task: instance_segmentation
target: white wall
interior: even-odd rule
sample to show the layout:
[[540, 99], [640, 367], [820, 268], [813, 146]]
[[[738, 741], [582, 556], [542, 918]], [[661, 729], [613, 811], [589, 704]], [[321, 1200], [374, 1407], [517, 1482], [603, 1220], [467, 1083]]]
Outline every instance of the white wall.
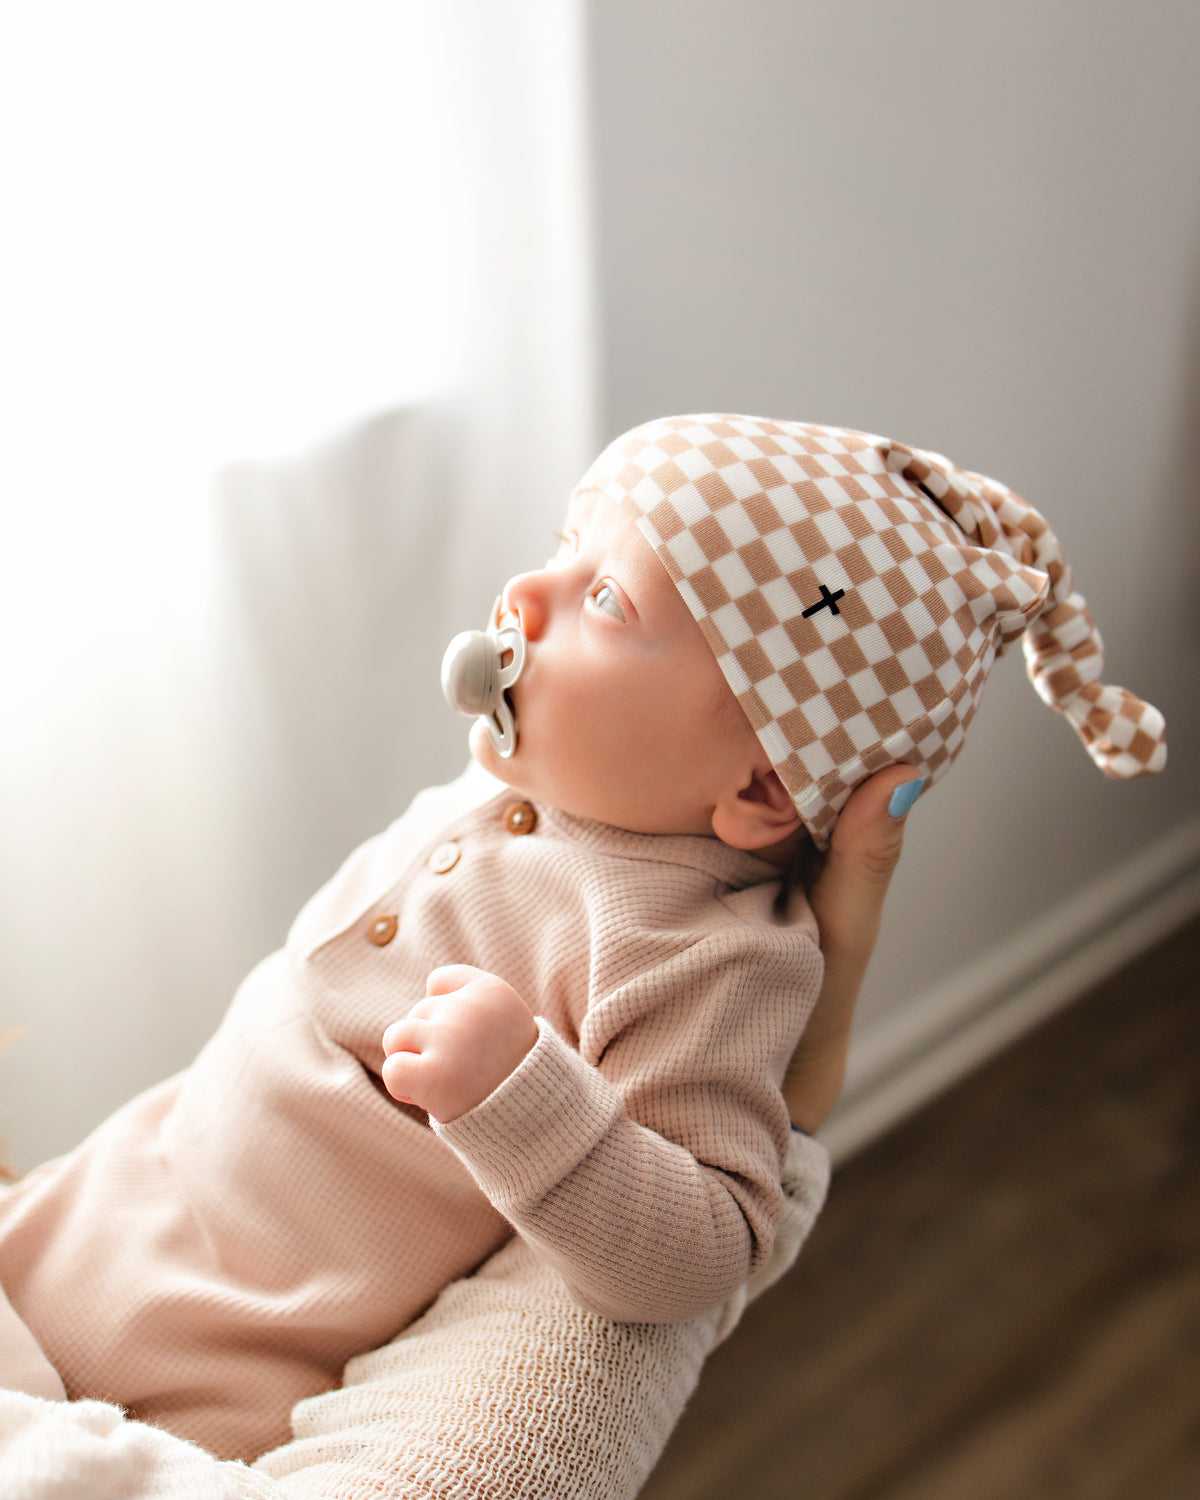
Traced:
[[[1200, 810], [1195, 744], [1200, 711], [1198, 606], [1200, 423], [1200, 10], [1190, 1], [1026, 0], [990, 7], [955, 0], [592, 0], [590, 22], [606, 436], [669, 411], [727, 409], [878, 430], [1000, 477], [1046, 513], [1063, 541], [1109, 646], [1109, 677], [1156, 703], [1167, 716], [1172, 763], [1160, 779], [1110, 785], [1026, 684], [1018, 653], [1001, 664], [960, 765], [911, 816], [906, 857], [863, 1008], [862, 1030], [836, 1144], [844, 1149], [1195, 906]], [[1142, 914], [1121, 942], [1112, 937], [1130, 905]]]

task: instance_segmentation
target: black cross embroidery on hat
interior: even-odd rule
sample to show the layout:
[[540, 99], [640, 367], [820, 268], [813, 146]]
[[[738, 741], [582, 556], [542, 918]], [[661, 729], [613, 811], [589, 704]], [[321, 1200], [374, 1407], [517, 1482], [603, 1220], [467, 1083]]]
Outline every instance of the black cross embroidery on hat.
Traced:
[[820, 584], [821, 600], [803, 611], [802, 618], [807, 618], [815, 614], [827, 606], [835, 616], [840, 614], [836, 601], [845, 596], [845, 589], [840, 589], [831, 593], [825, 584]]

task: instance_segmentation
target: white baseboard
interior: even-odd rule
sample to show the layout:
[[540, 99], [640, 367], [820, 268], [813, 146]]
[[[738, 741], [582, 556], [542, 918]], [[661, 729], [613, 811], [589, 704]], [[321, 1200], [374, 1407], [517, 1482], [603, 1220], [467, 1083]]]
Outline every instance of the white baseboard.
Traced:
[[821, 1133], [836, 1162], [842, 1162], [929, 1100], [1200, 911], [1200, 819], [1191, 820], [932, 989], [897, 1007], [854, 1038], [843, 1096]]

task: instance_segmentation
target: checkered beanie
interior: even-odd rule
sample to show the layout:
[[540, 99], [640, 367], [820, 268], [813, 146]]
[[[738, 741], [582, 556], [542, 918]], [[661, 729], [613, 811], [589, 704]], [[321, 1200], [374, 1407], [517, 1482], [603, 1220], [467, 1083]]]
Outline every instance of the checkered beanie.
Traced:
[[816, 844], [823, 847], [852, 788], [881, 767], [904, 761], [936, 781], [959, 752], [994, 659], [1021, 635], [1030, 676], [1042, 699], [1068, 717], [1101, 770], [1117, 778], [1161, 770], [1166, 756], [1162, 715], [1129, 693], [1100, 683], [1103, 645], [1054, 534], [1033, 507], [993, 480], [957, 469], [944, 458], [877, 437], [838, 429], [734, 415], [694, 415], [655, 420], [620, 437], [599, 456], [578, 487], [604, 493], [631, 512], [684, 598]]

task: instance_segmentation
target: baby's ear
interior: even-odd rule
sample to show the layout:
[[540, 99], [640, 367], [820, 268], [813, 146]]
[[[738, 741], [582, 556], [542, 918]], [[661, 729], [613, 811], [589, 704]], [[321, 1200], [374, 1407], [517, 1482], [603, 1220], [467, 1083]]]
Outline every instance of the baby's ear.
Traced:
[[712, 816], [713, 834], [732, 847], [749, 851], [767, 848], [782, 841], [799, 828], [801, 820], [789, 794], [774, 769], [767, 765], [756, 768], [747, 784], [733, 786], [717, 803]]

